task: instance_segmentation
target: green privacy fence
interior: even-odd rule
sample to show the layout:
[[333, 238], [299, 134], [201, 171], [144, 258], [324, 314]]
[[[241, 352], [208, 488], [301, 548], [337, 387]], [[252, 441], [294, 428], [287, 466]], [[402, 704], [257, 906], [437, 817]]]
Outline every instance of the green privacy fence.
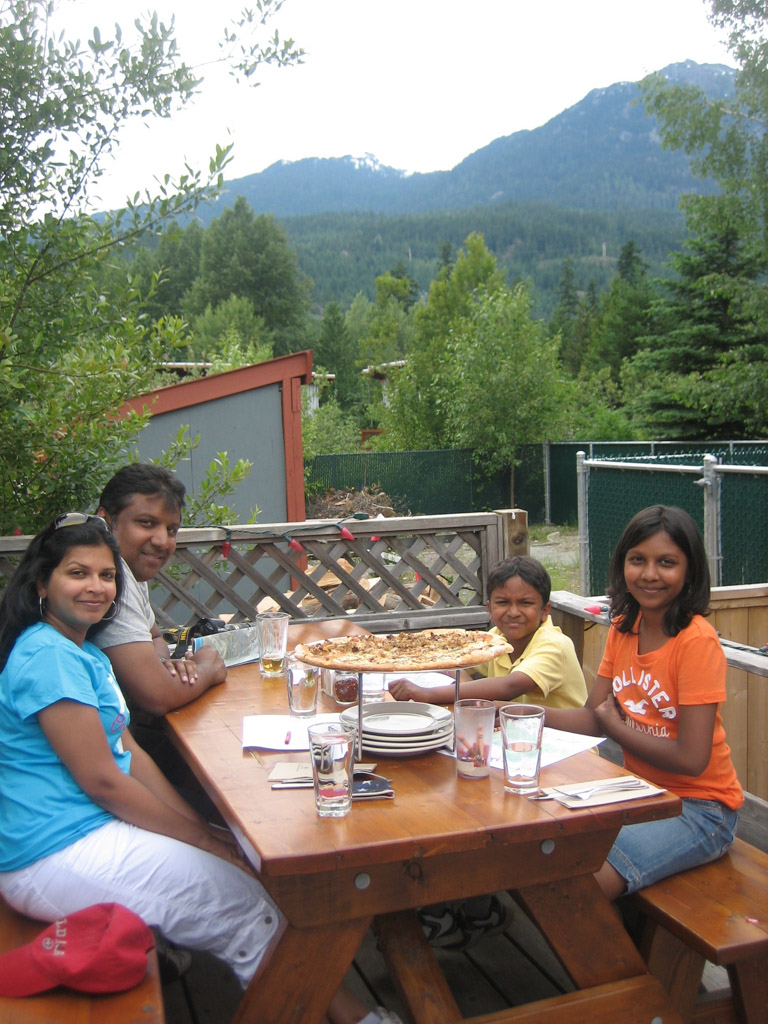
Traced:
[[544, 498], [546, 512], [544, 521], [562, 525], [578, 523], [577, 472], [577, 452], [583, 451], [588, 459], [606, 459], [614, 461], [641, 462], [648, 460], [659, 464], [680, 459], [693, 460], [700, 464], [704, 454], [712, 454], [722, 463], [745, 466], [768, 466], [768, 441], [725, 441], [688, 443], [661, 441], [637, 442], [603, 442], [575, 441], [571, 442], [553, 442], [540, 446], [545, 467], [544, 474], [548, 490]]
[[327, 490], [359, 489], [372, 486], [381, 487], [389, 496], [400, 514], [429, 515], [490, 511], [514, 506], [528, 510], [529, 522], [544, 522], [546, 485], [542, 445], [532, 445], [521, 450], [513, 473], [511, 468], [489, 474], [483, 463], [468, 450], [407, 451], [401, 452], [357, 452], [316, 456], [310, 464], [306, 480], [307, 493], [321, 493]]
[[396, 510], [402, 514], [423, 515], [450, 514], [507, 508], [510, 504], [510, 470], [489, 476], [468, 450], [438, 450], [433, 451], [377, 452], [360, 452], [317, 456], [312, 460], [307, 479], [307, 490], [317, 492], [328, 490], [360, 489], [373, 486], [379, 487], [389, 495]]
[[607, 442], [573, 441], [530, 445], [518, 450], [513, 477], [509, 469], [488, 475], [481, 460], [474, 458], [469, 450], [385, 452], [358, 452], [317, 456], [310, 465], [307, 477], [307, 488], [310, 492], [378, 485], [393, 498], [398, 511], [426, 515], [486, 511], [513, 506], [526, 509], [531, 523], [550, 523], [576, 526], [579, 516], [577, 490], [577, 452], [583, 451], [588, 459], [605, 459], [639, 462], [648, 459], [657, 463], [686, 457], [699, 461], [705, 453], [712, 453], [721, 462], [733, 465], [768, 465], [768, 442], [723, 442], [688, 444], [673, 442]]
[[[718, 449], [718, 445], [688, 446], [676, 452], [668, 450], [630, 461], [600, 457], [584, 462], [584, 506], [580, 518], [580, 534], [586, 539], [586, 549], [582, 551], [582, 593], [604, 594], [610, 556], [627, 521], [639, 510], [652, 504], [678, 505], [688, 511], [701, 530], [709, 558], [713, 585], [733, 586], [765, 582], [768, 578], [768, 460], [764, 447], [753, 444], [738, 449], [732, 448]], [[699, 447], [707, 449], [705, 459]]]

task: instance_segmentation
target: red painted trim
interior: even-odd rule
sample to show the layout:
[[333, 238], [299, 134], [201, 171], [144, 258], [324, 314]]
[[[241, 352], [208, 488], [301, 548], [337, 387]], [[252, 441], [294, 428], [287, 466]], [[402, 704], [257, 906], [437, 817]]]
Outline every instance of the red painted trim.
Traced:
[[220, 398], [297, 378], [300, 384], [311, 384], [312, 360], [313, 354], [310, 349], [301, 352], [199, 379], [157, 389], [130, 400], [121, 408], [120, 413], [124, 416], [130, 409], [140, 413], [148, 409], [155, 415], [176, 411]]
[[290, 522], [304, 521], [306, 516], [304, 490], [303, 465], [303, 452], [301, 428], [301, 386], [297, 377], [284, 382], [282, 392], [282, 405], [286, 483], [287, 517]]
[[277, 383], [282, 384], [282, 421], [284, 441], [284, 460], [286, 484], [286, 521], [295, 522], [304, 521], [306, 516], [304, 488], [301, 419], [301, 385], [311, 383], [313, 354], [310, 349], [301, 352], [219, 374], [158, 389], [130, 400], [120, 409], [120, 417], [124, 416], [131, 410], [141, 413], [148, 409], [152, 415], [175, 412], [214, 400]]

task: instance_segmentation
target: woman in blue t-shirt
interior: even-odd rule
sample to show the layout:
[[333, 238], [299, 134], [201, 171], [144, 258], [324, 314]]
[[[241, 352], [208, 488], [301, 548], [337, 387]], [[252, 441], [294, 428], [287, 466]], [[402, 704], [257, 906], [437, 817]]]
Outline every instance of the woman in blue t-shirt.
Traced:
[[[104, 520], [75, 511], [58, 517], [31, 542], [0, 604], [0, 891], [14, 909], [50, 922], [98, 902], [118, 902], [128, 907], [177, 945], [209, 951], [228, 963], [244, 987], [250, 980], [279, 924], [281, 915], [255, 876], [230, 833], [208, 823], [183, 800], [128, 731], [129, 713], [107, 657], [86, 638], [116, 611], [122, 588], [119, 549]], [[335, 996], [328, 1015], [336, 1024], [392, 1019], [371, 1013], [343, 990]]]

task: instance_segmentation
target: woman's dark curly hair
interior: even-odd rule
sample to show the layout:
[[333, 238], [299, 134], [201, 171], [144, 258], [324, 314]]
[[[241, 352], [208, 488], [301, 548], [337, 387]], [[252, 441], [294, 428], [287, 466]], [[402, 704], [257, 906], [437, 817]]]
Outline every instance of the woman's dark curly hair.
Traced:
[[688, 513], [679, 507], [656, 505], [642, 510], [633, 517], [624, 530], [611, 559], [607, 593], [611, 601], [611, 617], [620, 632], [632, 632], [640, 609], [638, 603], [627, 590], [624, 574], [624, 568], [627, 552], [658, 532], [666, 532], [687, 558], [686, 584], [665, 613], [663, 623], [665, 631], [669, 636], [675, 636], [689, 624], [695, 614], [706, 615], [710, 600], [710, 575], [706, 553], [697, 525]]
[[[54, 521], [34, 537], [27, 548], [12, 578], [0, 599], [0, 671], [4, 668], [14, 644], [24, 630], [40, 620], [40, 607], [37, 583], [47, 584], [53, 571], [62, 561], [71, 548], [79, 546], [95, 547], [106, 546], [112, 551], [115, 560], [116, 608], [118, 607], [123, 587], [123, 578], [118, 544], [109, 530], [92, 516], [87, 522], [56, 529]], [[103, 621], [91, 627], [91, 635], [104, 625]]]

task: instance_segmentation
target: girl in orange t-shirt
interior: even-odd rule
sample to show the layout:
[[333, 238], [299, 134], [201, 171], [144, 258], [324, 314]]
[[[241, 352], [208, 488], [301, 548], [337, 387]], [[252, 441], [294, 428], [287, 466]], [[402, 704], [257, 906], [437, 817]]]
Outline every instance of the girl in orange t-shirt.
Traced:
[[716, 632], [702, 616], [709, 606], [710, 586], [707, 558], [696, 524], [683, 509], [655, 505], [636, 514], [625, 529], [613, 554], [610, 570], [611, 627], [597, 678], [583, 710], [546, 710], [547, 725], [590, 735], [606, 735], [622, 745], [627, 768], [682, 797], [683, 805], [680, 817], [623, 827], [596, 878], [606, 895], [614, 899], [674, 873], [719, 858], [733, 841], [738, 809], [745, 800], [731, 761], [718, 706], [726, 698], [726, 663]]

